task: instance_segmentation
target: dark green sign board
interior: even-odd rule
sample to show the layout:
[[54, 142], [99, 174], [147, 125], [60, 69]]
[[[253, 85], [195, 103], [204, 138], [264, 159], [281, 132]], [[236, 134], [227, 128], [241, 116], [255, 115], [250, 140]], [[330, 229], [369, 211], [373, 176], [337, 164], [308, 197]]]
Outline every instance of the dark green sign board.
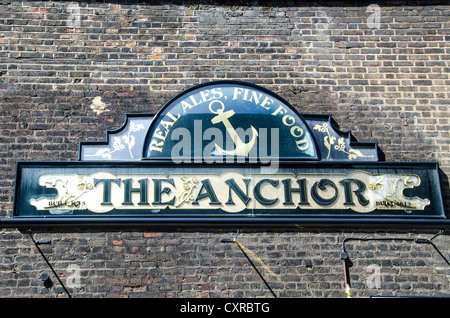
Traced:
[[144, 152], [145, 158], [171, 158], [178, 157], [185, 160], [202, 158], [206, 160], [219, 160], [226, 156], [246, 157], [250, 159], [262, 158], [276, 155], [283, 158], [310, 160], [319, 160], [312, 136], [306, 123], [286, 102], [270, 92], [241, 84], [225, 83], [208, 87], [202, 86], [194, 89], [173, 100], [164, 107], [152, 124], [147, 141]]
[[448, 226], [443, 206], [437, 163], [391, 163], [379, 161], [377, 144], [373, 143], [357, 143], [349, 133], [337, 129], [328, 115], [300, 114], [278, 95], [257, 86], [240, 82], [220, 81], [196, 86], [176, 96], [156, 114], [142, 114], [128, 115], [124, 126], [108, 134], [107, 142], [80, 143], [80, 162], [18, 162], [13, 218], [0, 220], [0, 224], [32, 225], [131, 224], [240, 224], [261, 224], [327, 225], [348, 223], [357, 226], [368, 224], [430, 224], [442, 227]]
[[258, 167], [217, 165], [209, 167], [198, 165], [184, 165], [176, 169], [167, 165], [146, 163], [142, 164], [117, 163], [111, 166], [85, 163], [44, 163], [38, 164], [20, 163], [18, 173], [21, 179], [17, 186], [15, 217], [66, 217], [86, 216], [91, 217], [132, 216], [197, 217], [290, 217], [295, 218], [321, 216], [336, 217], [433, 218], [444, 218], [439, 192], [439, 182], [436, 164], [401, 165], [397, 164], [374, 164], [362, 166], [357, 170], [352, 166], [329, 164], [309, 165], [284, 164], [275, 172], [264, 172]]

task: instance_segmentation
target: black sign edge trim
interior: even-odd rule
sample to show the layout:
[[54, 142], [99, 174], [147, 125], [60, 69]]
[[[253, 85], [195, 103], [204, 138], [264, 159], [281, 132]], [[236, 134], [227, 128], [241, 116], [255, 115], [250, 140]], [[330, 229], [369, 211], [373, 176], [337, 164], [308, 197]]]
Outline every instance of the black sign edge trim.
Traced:
[[450, 220], [446, 219], [434, 220], [412, 219], [408, 220], [400, 219], [367, 219], [353, 218], [349, 219], [327, 218], [249, 218], [242, 219], [230, 218], [169, 218], [118, 217], [100, 218], [62, 218], [58, 217], [52, 218], [19, 218], [4, 218], [0, 219], [0, 228], [59, 227], [123, 227], [121, 226], [134, 227], [171, 226], [179, 227], [194, 226], [202, 226], [237, 227], [246, 226], [251, 227], [256, 226], [287, 226], [300, 229], [305, 228], [356, 228], [380, 228], [399, 229], [403, 228], [440, 229], [450, 229]]

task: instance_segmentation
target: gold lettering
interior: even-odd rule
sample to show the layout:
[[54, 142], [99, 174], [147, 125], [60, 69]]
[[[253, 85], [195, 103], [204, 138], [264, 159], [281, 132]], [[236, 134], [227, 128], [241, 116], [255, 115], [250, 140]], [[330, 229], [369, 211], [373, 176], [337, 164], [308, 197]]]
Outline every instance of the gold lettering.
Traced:
[[[285, 115], [284, 117], [283, 115], [282, 121], [284, 125], [288, 126], [292, 126], [295, 122], [295, 118], [289, 115]], [[290, 123], [287, 122], [289, 119]]]
[[267, 105], [271, 105], [273, 103], [273, 99], [272, 99], [267, 96], [266, 96], [260, 106], [268, 110], [270, 109], [270, 106], [264, 107]]
[[[308, 149], [309, 145], [307, 140], [303, 139], [296, 141], [297, 148], [301, 151], [304, 151]], [[300, 145], [305, 144], [302, 146]]]
[[[298, 138], [302, 136], [303, 134], [303, 130], [298, 126], [293, 126], [292, 128], [291, 126], [290, 132], [293, 137], [298, 137]], [[296, 134], [296, 131], [300, 133], [298, 134]]]
[[249, 101], [248, 100], [248, 96], [249, 90], [248, 89], [244, 89], [244, 95], [243, 100]]
[[181, 115], [179, 113], [177, 117], [173, 116], [169, 111], [167, 114], [168, 118], [169, 116], [173, 121], [174, 123], [179, 119]]
[[[174, 121], [172, 122], [162, 120], [160, 123], [164, 128], [164, 133], [159, 127], [156, 129], [154, 134], [149, 146], [150, 147], [150, 151], [156, 150], [157, 151], [162, 152], [162, 147], [164, 146], [164, 142], [171, 128], [174, 124], [180, 117], [180, 114], [176, 117], [169, 112], [165, 115]], [[157, 138], [161, 140], [163, 140], [159, 142], [155, 141], [153, 138]]]
[[183, 108], [183, 112], [187, 112], [186, 111], [187, 108], [192, 109], [195, 105], [193, 106], [184, 100], [180, 102], [182, 103], [181, 104]]
[[175, 123], [171, 122], [168, 122], [163, 120], [159, 123], [165, 128], [166, 132], [167, 133], [170, 129], [170, 127]]
[[158, 142], [154, 140], [153, 139], [150, 143], [149, 148], [150, 146], [150, 151], [156, 150], [157, 151], [162, 152], [162, 146], [164, 145], [164, 141]]
[[156, 130], [153, 136], [162, 140], [163, 142], [167, 136], [167, 130], [165, 135], [164, 136], [162, 132], [159, 128], [157, 129]]
[[258, 105], [260, 101], [260, 99], [262, 96], [261, 92], [260, 94], [259, 92], [259, 96], [257, 96], [258, 93], [254, 91], [252, 91], [251, 94], [251, 96], [249, 100], [251, 102], [253, 102]]
[[223, 92], [221, 92], [221, 88], [214, 88], [210, 91], [213, 93], [214, 97], [214, 99], [219, 99], [223, 97]]
[[191, 95], [190, 98], [194, 105], [195, 106], [196, 106], [200, 103], [196, 101], [194, 95]]
[[[276, 116], [277, 114], [282, 112], [283, 110], [283, 114], [286, 113], [286, 109], [282, 106], [280, 106], [270, 115]], [[263, 104], [260, 106], [264, 106], [264, 101]]]
[[204, 90], [200, 92], [201, 98], [202, 96], [202, 101], [200, 102], [204, 103], [203, 102], [212, 100], [212, 98], [209, 94], [209, 90]]
[[234, 87], [233, 97], [232, 100], [236, 100], [238, 96], [238, 95], [242, 94], [243, 89], [239, 87]]

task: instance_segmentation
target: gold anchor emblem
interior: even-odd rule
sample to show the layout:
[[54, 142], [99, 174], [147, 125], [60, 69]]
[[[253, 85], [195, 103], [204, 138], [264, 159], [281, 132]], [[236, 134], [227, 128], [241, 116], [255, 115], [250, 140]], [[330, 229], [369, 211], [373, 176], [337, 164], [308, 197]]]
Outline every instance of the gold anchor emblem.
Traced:
[[[231, 137], [235, 145], [235, 149], [230, 151], [225, 150], [216, 144], [215, 143], [215, 147], [217, 151], [223, 154], [238, 156], [243, 156], [247, 157], [250, 151], [254, 145], [256, 141], [258, 134], [257, 130], [252, 126], [250, 126], [252, 130], [252, 138], [249, 143], [244, 143], [236, 132], [234, 128], [228, 119], [236, 113], [232, 110], [224, 112], [224, 103], [218, 100], [213, 100], [209, 105], [209, 110], [213, 113], [218, 115], [211, 119], [211, 121], [214, 124], [221, 123], [222, 122], [226, 128], [227, 132]], [[210, 107], [215, 103], [219, 103], [222, 107], [215, 111]]]

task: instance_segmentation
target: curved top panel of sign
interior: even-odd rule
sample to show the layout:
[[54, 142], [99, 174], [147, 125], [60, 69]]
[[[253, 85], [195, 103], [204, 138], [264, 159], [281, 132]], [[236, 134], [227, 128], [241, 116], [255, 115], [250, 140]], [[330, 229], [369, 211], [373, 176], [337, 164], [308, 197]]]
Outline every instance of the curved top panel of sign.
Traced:
[[252, 84], [230, 81], [219, 81], [206, 83], [185, 91], [174, 98], [162, 108], [153, 121], [149, 129], [145, 140], [143, 158], [148, 159], [167, 159], [184, 161], [200, 159], [215, 161], [227, 158], [258, 159], [273, 158], [312, 160], [320, 160], [320, 155], [309, 127], [301, 116], [284, 100], [272, 92]]
[[236, 81], [213, 81], [190, 88], [174, 97], [156, 114], [126, 114], [126, 120], [123, 126], [116, 130], [107, 132], [107, 141], [81, 142], [79, 157], [80, 161], [125, 161], [160, 160], [178, 163], [203, 162], [209, 163], [236, 162], [267, 163], [279, 160], [298, 161], [316, 161], [371, 162], [378, 161], [378, 148], [376, 143], [356, 142], [349, 131], [340, 131], [329, 114], [300, 114], [286, 101], [271, 91], [253, 84]]

